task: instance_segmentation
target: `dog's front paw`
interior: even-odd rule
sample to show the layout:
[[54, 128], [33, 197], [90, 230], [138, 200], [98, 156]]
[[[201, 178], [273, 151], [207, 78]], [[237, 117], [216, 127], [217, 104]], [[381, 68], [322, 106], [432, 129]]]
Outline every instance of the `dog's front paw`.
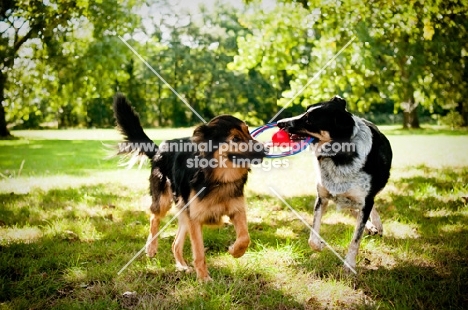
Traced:
[[351, 250], [349, 251], [345, 259], [343, 269], [344, 269], [344, 273], [348, 275], [356, 274], [356, 255], [357, 253]]
[[237, 246], [235, 243], [228, 248], [228, 252], [235, 258], [238, 258], [244, 255], [248, 247], [248, 244], [246, 245]]
[[180, 272], [184, 272], [189, 273], [193, 271], [193, 268], [192, 268], [187, 265], [183, 265], [179, 263], [176, 263], [176, 270]]
[[228, 251], [234, 258], [238, 258], [244, 255], [250, 243], [250, 238], [239, 238], [228, 248]]
[[146, 247], [146, 252], [145, 250], [147, 257], [152, 258], [156, 255], [157, 249], [158, 248], [152, 245], [153, 244], [148, 244]]
[[212, 280], [206, 267], [206, 263], [202, 266], [197, 266], [197, 264], [194, 264], [194, 268], [197, 274], [197, 277], [198, 281], [206, 283], [207, 282], [211, 282]]
[[321, 240], [313, 238], [309, 238], [308, 243], [311, 248], [316, 251], [322, 251], [324, 244]]
[[197, 279], [201, 282], [206, 283], [213, 282], [213, 279], [208, 275], [204, 277], [200, 277]]
[[354, 263], [354, 265], [349, 263], [345, 262], [344, 267], [343, 265], [344, 274], [348, 276], [355, 275], [356, 273], [356, 267]]
[[152, 258], [156, 255], [158, 246], [158, 244], [157, 240], [152, 240], [151, 235], [149, 235], [147, 242], [145, 251], [147, 256], [151, 258]]

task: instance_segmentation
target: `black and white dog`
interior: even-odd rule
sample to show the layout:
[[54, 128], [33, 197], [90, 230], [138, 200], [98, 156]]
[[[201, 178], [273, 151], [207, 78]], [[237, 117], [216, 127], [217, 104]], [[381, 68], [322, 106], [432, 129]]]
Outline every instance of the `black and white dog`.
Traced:
[[[373, 206], [375, 197], [380, 190], [384, 188], [389, 178], [392, 158], [392, 152], [390, 143], [374, 124], [352, 114], [346, 110], [346, 100], [336, 96], [330, 100], [313, 105], [308, 107], [305, 113], [298, 116], [278, 121], [278, 126], [286, 131], [292, 136], [310, 136], [316, 138], [315, 151], [318, 178], [317, 183], [317, 197], [314, 209], [313, 229], [319, 234], [322, 215], [325, 211], [329, 200], [333, 200], [338, 206], [354, 209], [357, 214], [357, 221], [353, 237], [347, 253], [345, 267], [347, 271], [356, 266], [356, 258], [363, 233], [365, 229], [374, 234], [382, 234], [383, 230], [379, 215]], [[309, 245], [316, 250], [321, 250], [323, 245], [319, 237], [311, 231]]]

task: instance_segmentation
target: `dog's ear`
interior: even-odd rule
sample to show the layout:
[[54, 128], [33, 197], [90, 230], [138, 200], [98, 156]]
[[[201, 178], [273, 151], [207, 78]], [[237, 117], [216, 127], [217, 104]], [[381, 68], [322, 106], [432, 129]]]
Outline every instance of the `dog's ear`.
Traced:
[[339, 111], [339, 112], [335, 114], [335, 126], [340, 129], [347, 133], [352, 133], [355, 123], [351, 115], [348, 111]]
[[194, 133], [193, 131], [192, 141], [197, 142], [199, 142], [207, 140], [211, 138], [213, 128], [210, 126], [206, 124], [204, 124], [195, 128]]
[[335, 96], [329, 101], [330, 103], [330, 104], [340, 110], [346, 110], [346, 104], [347, 104], [345, 100], [339, 96]]
[[345, 100], [339, 96], [334, 96], [330, 101], [334, 107], [338, 110], [336, 114], [335, 115], [335, 124], [337, 128], [339, 128], [345, 132], [352, 131], [355, 124], [351, 114], [346, 110], [346, 104], [347, 104]]

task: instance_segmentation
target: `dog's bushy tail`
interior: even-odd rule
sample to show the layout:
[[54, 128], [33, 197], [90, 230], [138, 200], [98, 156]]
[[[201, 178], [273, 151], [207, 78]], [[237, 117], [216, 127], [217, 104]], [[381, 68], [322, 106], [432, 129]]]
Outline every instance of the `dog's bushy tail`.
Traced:
[[119, 153], [126, 153], [137, 152], [140, 154], [144, 154], [150, 159], [154, 157], [158, 149], [157, 145], [145, 134], [141, 125], [139, 117], [137, 113], [123, 94], [117, 93], [114, 98], [113, 106], [114, 116], [116, 120], [118, 129], [125, 138], [125, 142], [119, 145]]

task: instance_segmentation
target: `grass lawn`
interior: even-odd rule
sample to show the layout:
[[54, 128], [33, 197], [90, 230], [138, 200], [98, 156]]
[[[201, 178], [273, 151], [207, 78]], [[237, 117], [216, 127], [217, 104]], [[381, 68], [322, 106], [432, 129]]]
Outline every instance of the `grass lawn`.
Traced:
[[[468, 301], [468, 132], [429, 129], [412, 132], [401, 131], [394, 127], [382, 127], [392, 143], [394, 158], [391, 180], [376, 201], [384, 226], [384, 237], [364, 237], [358, 257], [358, 277], [342, 276], [342, 263], [328, 248], [320, 253], [313, 252], [307, 245], [308, 230], [270, 190], [270, 186], [285, 196], [288, 203], [311, 222], [314, 197], [314, 170], [309, 153], [304, 152], [287, 159], [287, 167], [269, 169], [268, 164], [252, 169], [247, 189], [249, 227], [252, 240], [250, 248], [242, 258], [234, 259], [225, 251], [236, 237], [232, 226], [204, 230], [208, 267], [214, 281], [206, 284], [198, 282], [194, 273], [179, 273], [175, 269], [171, 248], [176, 228], [176, 221], [161, 235], [157, 257], [151, 260], [142, 255], [120, 274], [119, 270], [145, 245], [148, 227], [148, 168], [127, 170], [118, 166], [118, 159], [104, 159], [108, 153], [104, 145], [114, 143], [120, 136], [113, 130], [14, 131], [19, 140], [0, 141], [0, 309], [300, 309], [465, 309]], [[354, 220], [344, 212], [338, 212], [332, 207], [324, 217], [322, 236], [340, 255], [344, 256], [354, 228]], [[148, 130], [148, 135], [156, 140], [190, 135], [191, 129]], [[184, 254], [190, 261], [191, 254], [188, 241]]]

